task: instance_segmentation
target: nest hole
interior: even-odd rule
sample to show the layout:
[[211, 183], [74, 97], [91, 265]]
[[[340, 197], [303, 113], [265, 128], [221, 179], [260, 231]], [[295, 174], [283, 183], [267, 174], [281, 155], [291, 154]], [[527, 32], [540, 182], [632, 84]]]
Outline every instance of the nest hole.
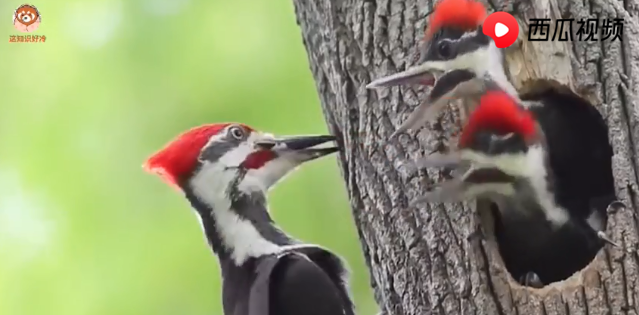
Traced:
[[550, 81], [535, 81], [524, 88], [525, 93], [521, 95], [523, 101], [539, 101], [553, 108], [545, 110], [533, 109], [546, 135], [548, 147], [552, 150], [549, 161], [554, 174], [551, 189], [555, 190], [557, 203], [569, 212], [571, 216], [569, 223], [553, 229], [543, 216], [536, 218], [528, 216], [521, 217], [510, 215], [508, 209], [498, 209], [494, 203], [489, 205], [492, 216], [491, 229], [506, 268], [513, 278], [521, 284], [539, 288], [568, 278], [583, 269], [593, 260], [604, 244], [592, 227], [600, 231], [606, 231], [608, 206], [616, 200], [612, 167], [612, 148], [609, 141], [607, 124], [597, 109], [585, 99], [572, 92], [567, 88]]

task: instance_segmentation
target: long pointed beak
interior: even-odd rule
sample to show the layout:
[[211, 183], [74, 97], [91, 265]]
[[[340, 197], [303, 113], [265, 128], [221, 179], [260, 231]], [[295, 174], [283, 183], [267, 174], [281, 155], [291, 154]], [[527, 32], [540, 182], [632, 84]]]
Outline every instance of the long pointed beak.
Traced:
[[396, 137], [400, 134], [405, 132], [409, 130], [414, 130], [424, 125], [428, 122], [432, 121], [436, 118], [438, 114], [442, 112], [445, 107], [448, 103], [445, 101], [440, 100], [440, 101], [430, 104], [428, 99], [421, 102], [417, 107], [401, 125], [391, 135], [388, 139], [392, 139]]
[[426, 62], [408, 69], [404, 71], [380, 78], [370, 83], [365, 87], [368, 89], [404, 85], [419, 85], [434, 86], [436, 79], [436, 73], [444, 71], [438, 67], [436, 63]]
[[419, 169], [434, 168], [454, 168], [459, 166], [465, 162], [462, 158], [459, 152], [442, 153], [437, 152], [425, 157], [419, 159], [414, 162], [416, 167]]
[[458, 69], [447, 72], [440, 77], [437, 81], [426, 100], [422, 101], [404, 123], [391, 135], [391, 139], [395, 137], [399, 134], [424, 125], [428, 122], [432, 122], [445, 109], [449, 102], [461, 98], [474, 98], [480, 96], [487, 90], [489, 82], [477, 77], [473, 72], [465, 69]]
[[329, 135], [314, 135], [310, 136], [297, 136], [268, 139], [260, 139], [255, 142], [256, 147], [263, 150], [270, 150], [274, 152], [279, 156], [285, 156], [293, 158], [301, 162], [305, 162], [331, 154], [339, 151], [339, 147], [335, 144], [331, 143], [336, 141], [336, 137]]

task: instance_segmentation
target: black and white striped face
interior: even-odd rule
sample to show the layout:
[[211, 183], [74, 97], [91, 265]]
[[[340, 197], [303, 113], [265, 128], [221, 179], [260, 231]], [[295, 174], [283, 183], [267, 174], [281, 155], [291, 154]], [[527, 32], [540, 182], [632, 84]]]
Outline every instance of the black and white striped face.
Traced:
[[232, 186], [246, 192], [257, 191], [265, 192], [287, 174], [302, 163], [336, 152], [338, 148], [333, 145], [319, 147], [335, 140], [334, 136], [302, 136], [278, 138], [270, 134], [258, 132], [242, 124], [231, 124], [210, 138], [208, 142], [202, 149], [198, 158], [198, 164], [190, 181], [191, 187], [202, 192], [208, 191], [212, 189], [225, 191]]
[[165, 182], [183, 191], [197, 213], [209, 242], [215, 252], [221, 255], [229, 255], [238, 266], [243, 264], [247, 258], [280, 252], [282, 245], [290, 242], [286, 235], [274, 226], [268, 214], [266, 203], [266, 194], [269, 188], [302, 163], [336, 152], [338, 148], [331, 143], [336, 139], [332, 136], [308, 136], [278, 137], [257, 131], [247, 125], [236, 123], [215, 123], [193, 128], [181, 134], [145, 161], [144, 167], [147, 171], [158, 174]]
[[[539, 198], [544, 207], [551, 202], [552, 198], [548, 196], [547, 171], [545, 161], [545, 153], [541, 145], [537, 144], [528, 146], [523, 139], [514, 133], [503, 135], [485, 131], [478, 131], [476, 135], [467, 145], [456, 152], [445, 154], [437, 154], [424, 158], [416, 163], [419, 168], [442, 167], [451, 168], [455, 170], [457, 174], [454, 178], [438, 185], [415, 202], [452, 202], [473, 200], [477, 198], [487, 198], [494, 201], [498, 198], [513, 198], [520, 199], [524, 203]], [[553, 213], [549, 213], [549, 218], [560, 222], [563, 217], [550, 218]], [[554, 206], [547, 206], [548, 209], [554, 209]]]
[[[486, 168], [493, 169], [498, 173], [503, 174], [503, 177], [516, 178], [531, 178], [543, 171], [544, 165], [544, 153], [543, 148], [539, 145], [530, 145], [526, 143], [522, 137], [514, 133], [509, 133], [504, 135], [488, 131], [478, 131], [472, 139], [459, 152], [460, 160], [465, 161], [479, 169]], [[486, 177], [486, 182], [491, 183], [490, 177]]]
[[[378, 79], [368, 84], [367, 88], [387, 87], [392, 86], [414, 84], [423, 84], [423, 82], [431, 82], [427, 79], [436, 79], [444, 73], [456, 69], [468, 69], [478, 76], [482, 76], [493, 69], [503, 72], [502, 59], [501, 53], [490, 37], [484, 34], [480, 25], [475, 31], [465, 32], [452, 28], [443, 28], [433, 36], [431, 40], [420, 45], [420, 58], [418, 64], [402, 72]], [[429, 85], [433, 85], [435, 80], [432, 81]]]
[[[459, 177], [459, 185], [463, 184], [465, 189], [470, 189], [466, 194], [457, 192], [451, 195], [459, 195], [462, 201], [475, 198], [483, 193], [489, 193], [493, 191], [506, 195], [505, 191], [512, 191], [512, 183], [518, 178], [529, 178], [535, 175], [531, 170], [539, 171], [538, 166], [543, 167], [543, 150], [539, 145], [529, 146], [522, 137], [514, 133], [510, 133], [503, 135], [485, 130], [476, 132], [468, 142], [456, 152], [445, 154], [435, 154], [417, 161], [416, 166], [420, 168], [443, 167], [457, 169], [463, 169], [467, 166], [471, 167], [464, 170], [465, 175]], [[471, 189], [474, 186], [482, 186], [483, 188]]]
[[[419, 64], [432, 64], [436, 68], [446, 68], [445, 71], [453, 69], [474, 68], [459, 62], [466, 59], [461, 57], [475, 56], [478, 53], [485, 53], [492, 41], [491, 38], [483, 34], [481, 25], [475, 31], [465, 32], [456, 29], [444, 28], [437, 32], [430, 41], [424, 43], [420, 48], [420, 57]], [[437, 66], [437, 62], [451, 63], [449, 65]]]
[[513, 133], [501, 134], [488, 130], [482, 130], [476, 132], [466, 145], [465, 149], [468, 149], [475, 152], [480, 152], [488, 156], [510, 155], [521, 154], [526, 154], [528, 150], [529, 146], [521, 135]]

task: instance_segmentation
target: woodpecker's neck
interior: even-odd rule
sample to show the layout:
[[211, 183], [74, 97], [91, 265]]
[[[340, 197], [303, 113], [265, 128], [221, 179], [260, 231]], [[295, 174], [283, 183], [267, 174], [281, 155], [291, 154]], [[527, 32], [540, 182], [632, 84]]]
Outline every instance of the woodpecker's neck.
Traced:
[[559, 227], [567, 223], [569, 219], [569, 214], [566, 208], [559, 204], [556, 192], [555, 181], [555, 175], [551, 166], [549, 153], [545, 134], [539, 125], [537, 125], [537, 142], [530, 146], [526, 156], [528, 173], [527, 178], [538, 202], [546, 215], [547, 220], [555, 227]]
[[525, 183], [525, 188], [522, 189], [522, 195], [516, 197], [526, 204], [530, 204], [525, 208], [533, 211], [540, 210], [544, 213], [547, 221], [551, 223], [553, 227], [559, 227], [567, 223], [569, 219], [569, 214], [567, 210], [559, 204], [555, 192], [555, 182], [554, 175], [550, 166], [547, 154], [544, 146], [541, 143], [531, 146], [521, 161], [523, 167], [519, 169], [519, 176]]
[[[241, 175], [231, 171], [214, 173], [218, 177], [213, 177], [205, 171], [191, 179], [189, 187], [184, 189], [187, 198], [197, 213], [209, 243], [213, 250], [221, 260], [231, 259], [235, 265], [241, 265], [249, 259], [280, 252], [282, 246], [298, 243], [286, 234], [275, 225], [268, 212], [266, 201], [266, 192], [258, 189], [247, 191], [239, 190], [238, 180], [231, 179], [236, 178], [241, 179]], [[219, 185], [226, 182], [228, 186], [224, 187]], [[216, 188], [215, 183], [220, 183]]]
[[486, 52], [484, 61], [480, 61], [478, 65], [485, 65], [484, 72], [482, 75], [487, 75], [504, 91], [516, 100], [519, 101], [519, 96], [517, 91], [506, 75], [505, 68], [505, 61], [502, 49], [497, 48], [491, 39], [489, 46], [485, 48]]

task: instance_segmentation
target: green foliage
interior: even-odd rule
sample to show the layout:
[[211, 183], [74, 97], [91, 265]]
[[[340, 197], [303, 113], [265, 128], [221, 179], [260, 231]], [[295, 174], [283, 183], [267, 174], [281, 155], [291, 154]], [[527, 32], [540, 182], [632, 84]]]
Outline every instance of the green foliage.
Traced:
[[[0, 31], [6, 42], [0, 46], [0, 70], [3, 74], [0, 114], [0, 315], [106, 315], [221, 314], [218, 264], [204, 240], [196, 218], [182, 196], [141, 169], [144, 159], [181, 131], [206, 122], [239, 121], [276, 134], [323, 133], [327, 131], [291, 1], [235, 0], [231, 1], [181, 0], [94, 0], [34, 2], [44, 18], [36, 34], [48, 37], [45, 43], [8, 43], [8, 35], [16, 35], [7, 17], [22, 2], [3, 1], [0, 10], [7, 19]], [[313, 162], [290, 176], [271, 193], [270, 206], [279, 225], [299, 239], [329, 247], [345, 257], [352, 268], [352, 290], [361, 315], [376, 312], [344, 185], [334, 156]]]

